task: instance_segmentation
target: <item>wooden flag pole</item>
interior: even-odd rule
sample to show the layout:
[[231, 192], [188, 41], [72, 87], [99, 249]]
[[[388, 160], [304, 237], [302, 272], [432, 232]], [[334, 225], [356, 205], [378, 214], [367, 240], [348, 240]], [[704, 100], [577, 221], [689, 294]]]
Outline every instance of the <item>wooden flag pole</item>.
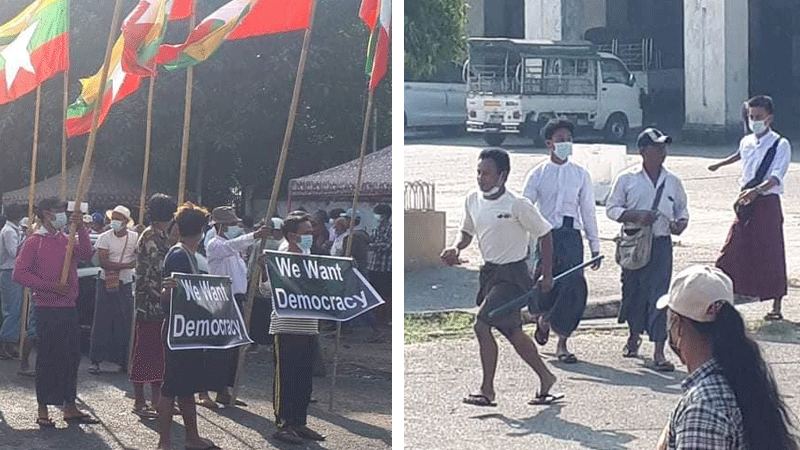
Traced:
[[[314, 18], [316, 9], [316, 0], [312, 0], [308, 27], [305, 31], [292, 98], [285, 132], [267, 213], [264, 222], [268, 224], [277, 209], [277, 199], [282, 179], [286, 160], [296, 118], [298, 104], [313, 27]], [[248, 291], [244, 307], [245, 328], [249, 331], [255, 294], [260, 280], [261, 271], [259, 266], [260, 257], [263, 253], [267, 239], [259, 239], [257, 250], [254, 257], [250, 259]], [[241, 376], [244, 369], [246, 353], [244, 347], [239, 347], [237, 367], [234, 384], [229, 406], [234, 406], [238, 396]]]
[[[193, 82], [193, 66], [189, 66], [187, 69], [184, 120], [181, 157], [178, 194], [178, 205], [184, 204], [186, 183], [189, 143]], [[190, 18], [189, 33], [195, 28], [196, 23], [196, 13], [194, 10]]]
[[[82, 168], [75, 199], [75, 208], [79, 210], [81, 204], [85, 193], [87, 180], [95, 145], [100, 112], [102, 107], [105, 84], [107, 80], [109, 71], [109, 62], [114, 41], [114, 35], [117, 30], [122, 4], [122, 0], [116, 0], [115, 8], [114, 10], [101, 72], [100, 85], [99, 91], [92, 117], [91, 129], [83, 162]], [[77, 230], [76, 224], [70, 221], [68, 241], [64, 263], [61, 275], [60, 284], [66, 284], [68, 279], [69, 271], [74, 250], [75, 240], [75, 234]]]
[[[358, 170], [352, 206], [352, 212], [347, 236], [349, 236], [345, 250], [345, 257], [352, 257], [352, 252], [353, 232], [355, 224], [355, 213], [360, 191], [364, 161], [369, 135], [369, 127], [373, 105], [374, 91], [368, 87], [368, 96], [367, 107], [365, 113]], [[339, 358], [340, 356], [341, 330], [341, 322], [337, 322], [336, 331], [336, 339], [333, 369], [329, 403], [329, 411], [333, 412]]]
[[[41, 85], [37, 85], [36, 93], [35, 114], [34, 123], [33, 144], [31, 162], [30, 182], [28, 204], [28, 211], [29, 229], [33, 228], [33, 216], [36, 176], [38, 156], [39, 126], [41, 99]], [[22, 350], [25, 343], [28, 312], [29, 308], [27, 296], [23, 295], [23, 304], [21, 309], [20, 344], [20, 359], [22, 356]]]
[[139, 210], [139, 224], [143, 224], [144, 220], [146, 196], [148, 184], [151, 146], [152, 118], [155, 77], [150, 77], [150, 82], [148, 94], [148, 98], [146, 122], [146, 134], [142, 184], [140, 197]]

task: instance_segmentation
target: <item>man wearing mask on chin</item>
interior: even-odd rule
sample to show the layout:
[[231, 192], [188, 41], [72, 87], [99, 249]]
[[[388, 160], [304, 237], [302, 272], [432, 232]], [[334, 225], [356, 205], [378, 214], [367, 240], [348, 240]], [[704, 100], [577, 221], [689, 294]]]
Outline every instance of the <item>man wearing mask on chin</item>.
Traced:
[[741, 139], [737, 152], [724, 160], [709, 166], [709, 170], [715, 171], [721, 167], [742, 160], [742, 167], [739, 184], [741, 190], [736, 202], [737, 215], [715, 265], [733, 279], [734, 293], [766, 300], [773, 299], [772, 310], [765, 316], [765, 320], [782, 320], [781, 301], [787, 293], [787, 279], [782, 209], [780, 197], [784, 191], [785, 180], [791, 155], [791, 145], [787, 140], [771, 129], [773, 118], [773, 103], [771, 97], [759, 95], [748, 101], [749, 127], [754, 132]]
[[[538, 207], [543, 216], [556, 227], [552, 230], [553, 246], [553, 276], [557, 275], [583, 262], [584, 253], [580, 229], [584, 229], [592, 257], [598, 256], [600, 247], [592, 182], [589, 173], [583, 168], [569, 161], [572, 150], [574, 126], [569, 120], [553, 119], [542, 130], [550, 155], [549, 159], [541, 163], [529, 172], [522, 194]], [[588, 294], [587, 283], [581, 271], [556, 284], [550, 294], [542, 297], [541, 314], [534, 337], [540, 345], [546, 344], [551, 326], [559, 337], [556, 353], [558, 360], [565, 363], [575, 363], [578, 359], [567, 349], [567, 338], [576, 329], [584, 311]], [[594, 271], [600, 268], [600, 261], [591, 266]]]
[[538, 239], [542, 258], [542, 277], [538, 284], [542, 292], [549, 292], [552, 287], [552, 248], [551, 226], [528, 199], [506, 190], [505, 183], [510, 171], [510, 160], [507, 151], [492, 148], [480, 152], [477, 173], [478, 189], [471, 190], [466, 196], [459, 240], [451, 247], [442, 251], [441, 258], [448, 265], [460, 264], [459, 253], [470, 244], [475, 235], [485, 264], [480, 268], [479, 289], [476, 302], [480, 307], [474, 327], [479, 344], [483, 378], [480, 390], [465, 397], [463, 403], [478, 406], [496, 406], [495, 400], [494, 377], [497, 364], [498, 348], [491, 329], [496, 328], [509, 340], [520, 357], [534, 370], [540, 381], [540, 390], [530, 404], [548, 404], [562, 397], [549, 393], [556, 379], [541, 359], [531, 338], [524, 333], [519, 309], [494, 317], [489, 317], [490, 312], [501, 307], [532, 289], [535, 281], [531, 277], [526, 263], [528, 242], [532, 238]]
[[109, 361], [118, 364], [120, 372], [125, 372], [127, 365], [129, 342], [131, 334], [131, 318], [133, 314], [133, 293], [132, 286], [136, 264], [137, 233], [129, 229], [133, 224], [129, 209], [119, 204], [111, 212], [111, 229], [103, 233], [99, 236], [95, 245], [101, 270], [96, 289], [96, 299], [91, 337], [91, 351], [90, 356], [92, 363], [88, 371], [93, 374], [99, 374], [101, 361]]
[[[239, 219], [231, 206], [221, 206], [214, 209], [211, 215], [215, 229], [215, 235], [210, 241], [206, 249], [206, 255], [208, 260], [209, 274], [229, 277], [231, 281], [231, 288], [235, 299], [241, 309], [246, 296], [248, 283], [247, 276], [247, 265], [242, 256], [248, 248], [256, 244], [256, 239], [266, 238], [271, 234], [271, 229], [263, 226], [254, 232], [245, 235]], [[230, 367], [230, 377], [228, 381], [228, 386], [233, 386], [235, 377], [238, 349], [225, 350], [228, 357], [223, 363]], [[216, 398], [217, 403], [227, 404], [230, 399], [230, 395], [226, 387], [221, 386]], [[199, 404], [216, 409], [217, 405], [210, 399], [207, 393], [200, 393]]]
[[[272, 310], [269, 334], [274, 336], [273, 354], [275, 365], [273, 389], [273, 402], [277, 431], [273, 437], [284, 442], [302, 444], [304, 439], [322, 441], [325, 437], [307, 427], [307, 412], [312, 393], [313, 353], [314, 340], [318, 334], [318, 319], [280, 317]], [[284, 221], [283, 226], [285, 242], [280, 251], [309, 255], [313, 240], [313, 230], [309, 214], [301, 212], [291, 212]]]

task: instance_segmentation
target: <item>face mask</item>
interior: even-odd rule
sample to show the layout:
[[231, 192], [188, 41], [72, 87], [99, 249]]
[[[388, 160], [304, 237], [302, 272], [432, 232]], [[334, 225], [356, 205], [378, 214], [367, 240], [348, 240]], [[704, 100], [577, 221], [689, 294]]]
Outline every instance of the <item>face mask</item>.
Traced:
[[572, 153], [572, 142], [559, 142], [554, 144], [554, 150], [553, 152], [556, 157], [561, 160], [566, 161]]
[[281, 240], [277, 240], [272, 238], [268, 238], [265, 243], [265, 249], [272, 251], [276, 251], [280, 248]]
[[62, 212], [60, 212], [55, 214], [55, 218], [51, 223], [53, 227], [59, 230], [63, 229], [67, 222], [67, 218], [66, 213]]
[[313, 236], [311, 235], [301, 235], [300, 237], [300, 241], [298, 245], [303, 252], [309, 252], [312, 246], [313, 242]]
[[[673, 339], [672, 327], [674, 329], [674, 325], [671, 325], [668, 331], [668, 341], [669, 345], [672, 350], [678, 357], [682, 362], [683, 360], [680, 348], [680, 335], [675, 339]], [[677, 322], [677, 318], [673, 323]]]
[[235, 238], [240, 236], [243, 234], [243, 230], [241, 227], [237, 226], [229, 226], [225, 232], [225, 236], [229, 239], [235, 239]]
[[110, 224], [111, 228], [116, 232], [118, 232], [122, 230], [123, 229], [123, 225], [122, 221], [118, 220], [112, 220]]
[[767, 130], [766, 120], [755, 121], [751, 120], [749, 122], [749, 126], [752, 131], [756, 134], [760, 134]]

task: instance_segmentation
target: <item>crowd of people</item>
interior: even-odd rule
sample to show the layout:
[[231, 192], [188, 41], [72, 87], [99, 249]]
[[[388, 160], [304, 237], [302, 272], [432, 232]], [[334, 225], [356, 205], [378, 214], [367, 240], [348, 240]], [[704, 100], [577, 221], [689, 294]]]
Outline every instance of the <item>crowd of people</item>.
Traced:
[[[169, 448], [172, 415], [182, 414], [186, 433], [186, 448], [219, 448], [199, 435], [195, 405], [217, 408], [234, 400], [239, 407], [246, 404], [230, 397], [236, 376], [239, 349], [170, 350], [166, 345], [165, 318], [176, 282], [170, 277], [173, 272], [228, 276], [236, 303], [243, 312], [249, 285], [247, 261], [263, 238], [267, 250], [346, 257], [349, 245], [355, 267], [366, 275], [387, 303], [365, 315], [373, 331], [370, 341], [384, 340], [382, 329], [390, 325], [391, 261], [391, 206], [379, 203], [373, 210], [378, 224], [371, 236], [361, 223], [361, 212], [349, 210], [318, 211], [313, 215], [301, 210], [260, 223], [238, 216], [232, 206], [224, 205], [210, 210], [188, 203], [179, 206], [170, 196], [155, 193], [147, 203], [145, 224], [135, 224], [129, 208], [121, 204], [104, 213], [67, 212], [65, 203], [49, 197], [35, 206], [35, 220], [30, 224], [23, 204], [4, 207], [5, 222], [0, 233], [0, 301], [2, 305], [2, 325], [0, 329], [0, 359], [21, 358], [19, 375], [35, 377], [37, 405], [36, 424], [44, 428], [56, 426], [47, 408], [51, 405], [63, 406], [64, 421], [92, 424], [100, 420], [78, 409], [75, 403], [81, 351], [78, 308], [79, 294], [78, 267], [96, 265], [99, 272], [94, 292], [94, 311], [89, 342], [89, 374], [104, 374], [103, 364], [115, 364], [115, 372], [127, 373], [135, 392], [132, 412], [145, 419], [158, 419], [160, 426], [159, 448]], [[263, 255], [256, 266], [261, 273], [254, 303], [250, 332], [256, 343], [272, 347], [275, 365], [274, 384], [275, 439], [297, 444], [326, 438], [306, 426], [307, 409], [311, 400], [312, 376], [324, 366], [318, 338], [320, 326], [317, 319], [291, 319], [277, 316], [272, 308]], [[31, 290], [25, 344], [19, 346], [23, 308], [23, 287]], [[74, 247], [65, 284], [61, 280], [70, 229], [75, 230]], [[28, 357], [35, 348], [35, 367], [31, 369]], [[151, 394], [149, 403], [144, 392], [148, 384]], [[208, 392], [217, 393], [213, 401]]]
[[[629, 334], [621, 356], [638, 357], [644, 332], [654, 345], [650, 369], [665, 372], [676, 370], [664, 353], [667, 342], [691, 374], [683, 383], [684, 393], [659, 442], [661, 449], [798, 449], [791, 432], [791, 421], [773, 377], [756, 344], [746, 334], [742, 318], [733, 306], [735, 294], [773, 301], [765, 320], [782, 320], [781, 301], [787, 292], [786, 269], [781, 202], [791, 151], [789, 141], [773, 130], [773, 101], [763, 94], [747, 101], [748, 132], [733, 155], [708, 167], [712, 171], [741, 159], [740, 193], [735, 202], [736, 218], [714, 267], [692, 266], [673, 277], [672, 236], [682, 234], [688, 227], [690, 206], [680, 177], [663, 166], [671, 138], [655, 128], [645, 128], [636, 139], [642, 162], [617, 175], [606, 203], [606, 217], [620, 224], [615, 260], [621, 267], [621, 301], [618, 321], [628, 325]], [[499, 330], [539, 378], [539, 390], [530, 404], [549, 404], [565, 396], [550, 392], [557, 379], [540, 358], [534, 341], [544, 346], [552, 329], [558, 336], [557, 358], [565, 364], [579, 361], [567, 346], [567, 339], [579, 324], [589, 292], [582, 270], [554, 282], [554, 277], [584, 262], [583, 231], [593, 258], [599, 255], [600, 247], [592, 182], [587, 170], [570, 161], [575, 127], [568, 119], [552, 119], [542, 130], [550, 157], [530, 171], [519, 195], [505, 187], [511, 168], [508, 153], [496, 147], [481, 151], [477, 167], [477, 187], [466, 195], [458, 239], [440, 255], [446, 265], [460, 264], [460, 252], [476, 239], [484, 262], [480, 270], [477, 302], [479, 310], [474, 327], [484, 376], [479, 389], [463, 398], [464, 403], [477, 406], [496, 406], [494, 381], [498, 351], [492, 328]], [[521, 311], [500, 308], [526, 294], [538, 325], [532, 339], [523, 332]], [[591, 268], [601, 267], [598, 258]]]

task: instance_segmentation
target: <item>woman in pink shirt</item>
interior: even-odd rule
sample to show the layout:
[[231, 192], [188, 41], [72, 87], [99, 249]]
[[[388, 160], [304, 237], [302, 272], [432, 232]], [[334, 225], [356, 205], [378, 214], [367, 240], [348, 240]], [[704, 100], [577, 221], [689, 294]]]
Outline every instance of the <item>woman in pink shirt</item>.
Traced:
[[49, 417], [48, 405], [63, 405], [64, 421], [91, 424], [99, 421], [78, 409], [75, 404], [77, 385], [77, 376], [80, 357], [78, 315], [75, 307], [78, 293], [77, 260], [89, 260], [92, 256], [92, 248], [87, 229], [83, 227], [81, 211], [75, 211], [69, 219], [77, 228], [77, 240], [69, 269], [67, 284], [62, 284], [60, 280], [69, 238], [62, 231], [67, 223], [67, 216], [64, 203], [53, 197], [39, 201], [35, 212], [42, 226], [24, 242], [16, 259], [13, 279], [16, 283], [32, 289], [32, 298], [37, 312], [38, 352], [36, 360], [35, 380], [38, 408], [36, 423], [42, 427], [54, 427], [54, 423]]

